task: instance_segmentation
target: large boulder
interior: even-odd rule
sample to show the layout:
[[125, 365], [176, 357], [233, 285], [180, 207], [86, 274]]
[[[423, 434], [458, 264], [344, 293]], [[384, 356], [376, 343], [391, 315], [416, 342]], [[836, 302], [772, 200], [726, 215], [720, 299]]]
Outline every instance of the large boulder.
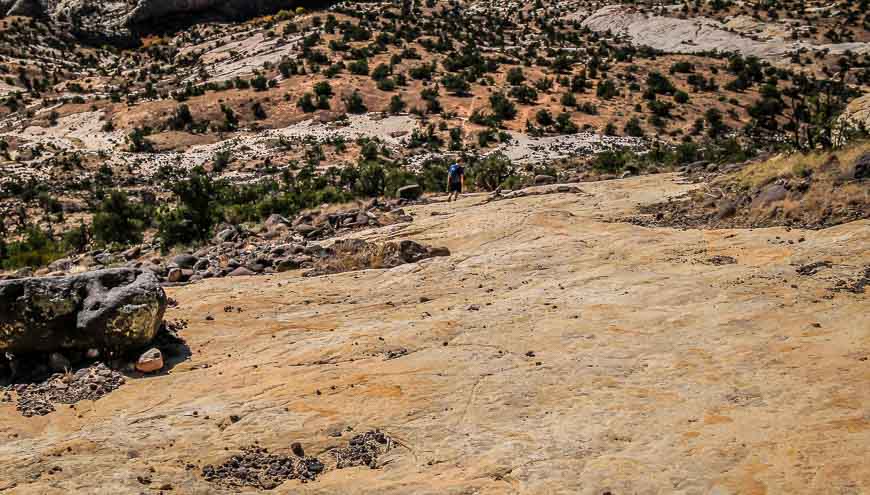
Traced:
[[71, 349], [87, 350], [93, 348], [120, 350], [145, 345], [153, 339], [163, 319], [167, 302], [166, 296], [153, 272], [128, 268], [117, 268], [85, 273], [68, 277], [28, 278], [0, 282], [0, 352], [18, 353], [49, 352]]

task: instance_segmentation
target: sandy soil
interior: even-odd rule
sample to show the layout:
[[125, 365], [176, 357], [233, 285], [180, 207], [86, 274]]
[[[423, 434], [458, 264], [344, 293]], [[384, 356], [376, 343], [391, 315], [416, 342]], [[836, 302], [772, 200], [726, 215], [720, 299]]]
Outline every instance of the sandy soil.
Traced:
[[[327, 472], [313, 483], [286, 482], [274, 493], [485, 493], [678, 494], [859, 493], [870, 491], [870, 324], [866, 294], [830, 292], [835, 280], [870, 265], [870, 222], [857, 222], [822, 231], [771, 229], [716, 231], [653, 229], [605, 221], [688, 189], [669, 174], [583, 185], [584, 194], [552, 194], [481, 204], [482, 196], [471, 196], [454, 205], [439, 203], [411, 208], [416, 222], [367, 232], [368, 239], [408, 238], [449, 247], [454, 255], [386, 271], [374, 270], [304, 280], [297, 271], [269, 277], [221, 279], [169, 290], [180, 305], [166, 316], [191, 320], [185, 335], [194, 355], [162, 376], [133, 380], [105, 398], [38, 418], [23, 419], [10, 404], [0, 404], [0, 491], [7, 493], [151, 493], [168, 483], [176, 493], [223, 493], [200, 477], [202, 465], [219, 462], [253, 442], [284, 453], [298, 440], [312, 456], [348, 441], [331, 433], [380, 427], [404, 445], [390, 452], [382, 469], [356, 468]], [[811, 276], [798, 275], [796, 266], [825, 259], [833, 266]], [[408, 355], [386, 361], [384, 352], [406, 347]], [[736, 263], [714, 265], [713, 256], [731, 256]], [[154, 481], [147, 487], [136, 480], [145, 474]], [[223, 312], [231, 304], [244, 312]]]

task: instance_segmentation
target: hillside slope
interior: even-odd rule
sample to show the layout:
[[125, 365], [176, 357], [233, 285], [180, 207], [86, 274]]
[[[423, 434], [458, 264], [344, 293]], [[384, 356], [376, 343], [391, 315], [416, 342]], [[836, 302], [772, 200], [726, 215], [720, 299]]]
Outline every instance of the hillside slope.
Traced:
[[[39, 418], [22, 418], [11, 404], [0, 404], [0, 488], [11, 493], [129, 493], [173, 489], [173, 493], [238, 493], [203, 480], [202, 467], [223, 462], [242, 447], [255, 443], [284, 454], [297, 442], [328, 466], [314, 482], [283, 482], [272, 493], [837, 493], [870, 491], [870, 421], [866, 405], [870, 404], [870, 322], [866, 320], [867, 297], [858, 281], [870, 264], [870, 222], [860, 221], [820, 231], [773, 229], [704, 231], [641, 227], [608, 221], [691, 188], [668, 174], [582, 185], [582, 194], [548, 194], [481, 204], [486, 197], [474, 194], [453, 205], [438, 203], [410, 208], [415, 222], [366, 232], [370, 240], [406, 238], [449, 247], [453, 255], [395, 268], [305, 279], [297, 271], [267, 277], [212, 280], [168, 291], [179, 304], [166, 318], [190, 320], [183, 332], [193, 356], [159, 377], [132, 380], [107, 397]], [[396, 447], [376, 461], [381, 468], [331, 469], [327, 449], [375, 427], [394, 438]], [[797, 268], [824, 261], [816, 271]]]

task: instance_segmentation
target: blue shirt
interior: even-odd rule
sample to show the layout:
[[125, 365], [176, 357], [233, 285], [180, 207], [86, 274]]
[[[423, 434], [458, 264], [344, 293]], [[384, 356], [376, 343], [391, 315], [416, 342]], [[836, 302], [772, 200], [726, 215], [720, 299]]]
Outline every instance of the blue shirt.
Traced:
[[451, 183], [459, 183], [464, 175], [464, 168], [460, 165], [458, 163], [454, 163], [454, 164], [450, 166], [448, 173], [448, 178]]

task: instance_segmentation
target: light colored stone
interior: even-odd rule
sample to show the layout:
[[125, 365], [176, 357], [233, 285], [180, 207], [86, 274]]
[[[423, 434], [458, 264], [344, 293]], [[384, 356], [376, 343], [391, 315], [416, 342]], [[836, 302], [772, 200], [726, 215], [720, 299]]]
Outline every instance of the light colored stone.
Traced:
[[161, 370], [164, 365], [163, 356], [160, 350], [156, 348], [152, 348], [142, 354], [137, 361], [136, 366], [136, 370], [143, 373], [152, 373]]

